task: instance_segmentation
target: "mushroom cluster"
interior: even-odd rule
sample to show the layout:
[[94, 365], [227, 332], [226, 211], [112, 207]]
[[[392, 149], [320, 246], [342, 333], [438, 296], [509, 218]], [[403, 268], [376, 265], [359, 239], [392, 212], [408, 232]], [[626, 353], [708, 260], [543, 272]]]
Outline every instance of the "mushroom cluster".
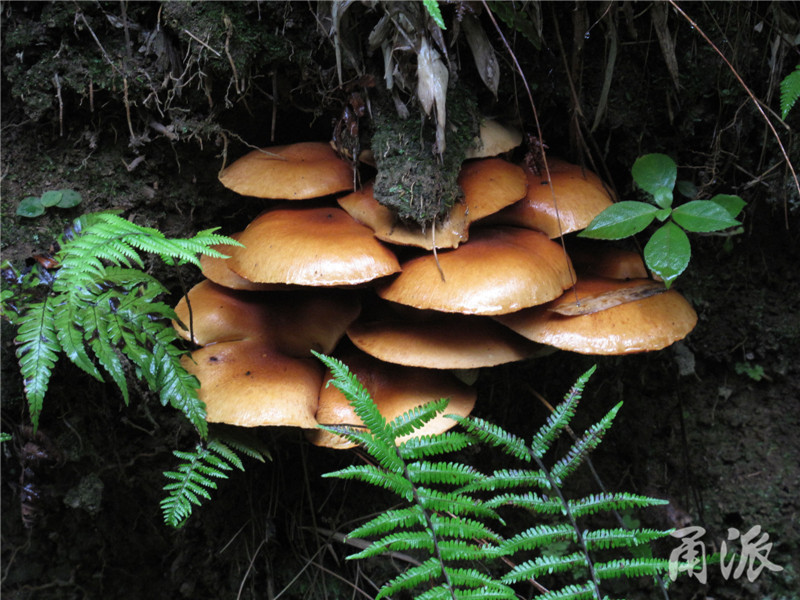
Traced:
[[[373, 196], [371, 182], [355, 191], [353, 167], [324, 143], [306, 143], [255, 150], [221, 172], [220, 182], [239, 194], [274, 200], [245, 230], [230, 235], [243, 245], [219, 247], [229, 259], [202, 258], [204, 277], [176, 306], [178, 332], [199, 347], [183, 363], [201, 381], [200, 398], [207, 404], [208, 420], [244, 426], [285, 425], [305, 428], [312, 443], [337, 448], [348, 447], [346, 440], [317, 429], [317, 424], [361, 424], [339, 391], [326, 384], [328, 378], [312, 350], [340, 357], [362, 381], [388, 420], [428, 400], [451, 397], [449, 412], [466, 415], [473, 409], [477, 393], [454, 373], [535, 357], [554, 347], [580, 353], [619, 354], [660, 349], [685, 336], [695, 325], [696, 315], [684, 297], [650, 278], [637, 253], [560, 243], [553, 239], [583, 228], [614, 199], [597, 175], [569, 163], [549, 159], [550, 178], [497, 157], [472, 158], [464, 163], [458, 181], [464, 195], [444, 221], [424, 229], [397, 221]], [[445, 431], [454, 421], [443, 419], [430, 422], [421, 434]]]

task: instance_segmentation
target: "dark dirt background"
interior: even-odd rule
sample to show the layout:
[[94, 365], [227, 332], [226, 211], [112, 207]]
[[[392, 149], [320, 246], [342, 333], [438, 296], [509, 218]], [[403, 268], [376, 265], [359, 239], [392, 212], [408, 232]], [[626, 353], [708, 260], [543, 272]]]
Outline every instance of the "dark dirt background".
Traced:
[[[623, 197], [630, 194], [629, 167], [642, 152], [668, 152], [705, 193], [738, 193], [748, 202], [741, 235], [693, 238], [693, 260], [677, 284], [700, 314], [697, 328], [685, 341], [659, 353], [621, 358], [586, 357], [564, 353], [482, 372], [477, 414], [524, 435], [536, 429], [546, 415], [533, 390], [555, 404], [578, 375], [597, 363], [574, 429], [586, 427], [621, 399], [626, 405], [592, 461], [606, 487], [669, 498], [669, 509], [630, 515], [656, 526], [702, 525], [710, 550], [726, 539], [728, 528], [762, 527], [774, 545], [768, 558], [785, 570], [725, 582], [717, 566], [708, 566], [709, 581], [681, 580], [669, 591], [674, 599], [794, 599], [799, 598], [800, 366], [799, 199], [773, 139], [741, 87], [711, 48], [672, 11], [667, 14], [681, 84], [677, 91], [652, 26], [656, 3], [541, 3], [543, 41], [536, 51], [521, 34], [513, 42], [531, 83], [550, 151], [577, 161], [585, 147]], [[304, 3], [2, 3], [2, 254], [16, 265], [47, 248], [69, 219], [93, 210], [118, 209], [131, 220], [178, 236], [218, 224], [225, 233], [238, 231], [264, 204], [229, 193], [215, 179], [225, 153], [233, 160], [247, 151], [245, 144], [279, 143], [328, 138], [347, 96], [336, 88], [332, 45], [320, 34], [312, 5]], [[36, 475], [41, 492], [32, 529], [24, 528], [20, 512], [21, 449], [29, 437], [22, 389], [13, 354], [13, 329], [2, 323], [2, 429], [15, 435], [2, 449], [2, 593], [6, 598], [373, 598], [377, 586], [404, 567], [383, 558], [348, 564], [341, 536], [366, 516], [385, 509], [394, 500], [363, 486], [320, 478], [321, 474], [357, 461], [355, 452], [334, 452], [307, 445], [299, 431], [266, 429], [258, 433], [274, 458], [264, 465], [249, 460], [179, 532], [164, 527], [158, 507], [165, 469], [173, 467], [172, 449], [190, 449], [196, 439], [181, 418], [142, 388], [126, 408], [113, 386], [100, 384], [59, 361], [46, 399], [41, 428], [53, 461], [41, 463]], [[782, 36], [799, 32], [797, 4], [740, 2], [685, 5], [767, 107], [777, 108], [776, 85], [798, 60], [797, 47], [781, 43]], [[594, 117], [612, 34], [617, 35], [619, 52], [607, 110], [593, 134], [586, 120], [574, 119], [563, 65], [580, 65], [579, 94], [584, 114]], [[29, 220], [14, 215], [21, 198], [60, 188], [77, 189], [85, 199], [79, 207]], [[517, 106], [487, 99], [465, 59], [462, 76], [473, 83], [486, 113], [513, 114]], [[798, 110], [778, 129], [793, 160], [798, 157]], [[634, 582], [615, 596], [658, 598], [647, 581]], [[175, 272], [154, 265], [154, 271], [179, 298], [182, 285]], [[507, 61], [504, 57], [501, 99], [516, 97]], [[370, 27], [376, 17], [366, 12], [351, 28]], [[572, 491], [598, 489], [587, 475]], [[475, 463], [487, 468], [492, 458], [478, 451]], [[183, 281], [188, 286], [200, 276], [184, 268]], [[531, 127], [528, 109], [519, 102], [525, 127]], [[193, 38], [217, 49], [218, 58]], [[124, 104], [126, 80], [131, 120]]]

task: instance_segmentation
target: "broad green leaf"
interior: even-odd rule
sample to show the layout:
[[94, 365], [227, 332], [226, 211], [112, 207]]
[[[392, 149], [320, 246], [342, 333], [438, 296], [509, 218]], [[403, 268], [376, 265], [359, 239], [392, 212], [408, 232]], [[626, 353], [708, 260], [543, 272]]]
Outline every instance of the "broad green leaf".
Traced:
[[724, 207], [717, 203], [707, 200], [698, 200], [688, 202], [672, 211], [672, 218], [676, 223], [688, 231], [695, 232], [709, 232], [722, 230], [739, 224]]
[[698, 190], [694, 183], [690, 181], [686, 180], [678, 180], [676, 184], [676, 188], [679, 193], [688, 199], [692, 199], [696, 198], [698, 194]]
[[598, 239], [619, 239], [631, 236], [645, 229], [655, 218], [658, 209], [646, 203], [633, 201], [622, 201], [612, 205], [596, 216], [586, 229], [578, 235], [582, 237]]
[[644, 257], [648, 268], [661, 277], [667, 288], [687, 268], [690, 259], [691, 251], [689, 239], [683, 230], [672, 222], [668, 222], [657, 230], [652, 236], [644, 248]]
[[16, 215], [31, 218], [41, 216], [45, 211], [45, 207], [42, 203], [41, 198], [32, 196], [23, 199], [17, 208]]
[[637, 159], [632, 168], [632, 174], [635, 182], [640, 188], [654, 196], [656, 203], [663, 208], [670, 207], [672, 199], [672, 189], [674, 188], [677, 176], [677, 167], [674, 161], [667, 155], [655, 153], [645, 155]]
[[446, 30], [446, 27], [437, 0], [423, 0], [423, 3], [428, 13], [440, 29]]
[[60, 201], [55, 205], [59, 208], [71, 208], [77, 206], [82, 201], [82, 197], [80, 193], [74, 190], [70, 189], [65, 189], [60, 191], [62, 195]]
[[736, 218], [745, 206], [746, 204], [742, 198], [736, 195], [718, 194], [709, 199], [714, 202], [725, 208], [732, 218]]
[[51, 190], [43, 193], [41, 197], [41, 203], [46, 207], [51, 207], [57, 205], [61, 200], [63, 195], [60, 190]]

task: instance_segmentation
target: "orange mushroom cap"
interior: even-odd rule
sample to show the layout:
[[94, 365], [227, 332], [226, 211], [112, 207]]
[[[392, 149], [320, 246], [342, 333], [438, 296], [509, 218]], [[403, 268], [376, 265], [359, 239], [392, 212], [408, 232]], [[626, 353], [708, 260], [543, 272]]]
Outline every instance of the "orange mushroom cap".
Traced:
[[548, 165], [550, 173], [550, 186], [545, 172], [537, 174], [527, 167], [528, 190], [525, 198], [500, 212], [491, 218], [491, 223], [521, 226], [542, 231], [551, 238], [585, 228], [597, 214], [612, 204], [613, 196], [597, 175], [576, 165], [554, 158], [548, 158]]
[[[201, 271], [208, 280], [231, 289], [251, 291], [264, 291], [278, 289], [285, 287], [279, 284], [268, 284], [252, 282], [238, 275], [229, 268], [228, 258], [220, 258], [204, 254], [200, 258]], [[222, 244], [211, 247], [214, 249], [229, 256], [236, 246], [232, 246]], [[238, 240], [241, 232], [229, 234], [229, 237]]]
[[[477, 397], [476, 391], [460, 381], [448, 372], [395, 365], [383, 362], [359, 352], [354, 352], [342, 358], [370, 394], [382, 415], [389, 421], [422, 404], [442, 398], [450, 398], [445, 414], [469, 415], [474, 406]], [[327, 385], [332, 376], [328, 371], [321, 389], [316, 419], [320, 424], [362, 426], [363, 424], [344, 395], [332, 385]], [[346, 439], [323, 430], [306, 432], [307, 437], [316, 445], [340, 449], [349, 448], [355, 445]], [[441, 433], [453, 427], [457, 423], [452, 419], [439, 415], [414, 433], [397, 440], [402, 441], [411, 437]]]
[[251, 281], [261, 283], [278, 283], [315, 286], [355, 285], [394, 273], [401, 269], [394, 254], [377, 240], [370, 229], [358, 223], [339, 207], [297, 207], [284, 205], [262, 213], [240, 234], [239, 241], [246, 247], [233, 249], [229, 265], [234, 272]]
[[[688, 302], [674, 289], [653, 293], [651, 280], [635, 280], [625, 281], [597, 278], [586, 278], [578, 281], [574, 289], [567, 290], [563, 297], [545, 305], [526, 309], [515, 313], [497, 316], [496, 320], [532, 341], [583, 354], [627, 354], [661, 349], [685, 337], [694, 327], [697, 321], [697, 315]], [[573, 316], [559, 314], [552, 309], [557, 306], [581, 300], [590, 302], [598, 297], [608, 299], [610, 293], [619, 295], [611, 308]], [[646, 291], [643, 298], [633, 294], [626, 297], [626, 290], [635, 290], [637, 286]]]
[[347, 336], [361, 350], [383, 361], [409, 366], [423, 367], [431, 369], [473, 369], [522, 360], [537, 355], [543, 347], [524, 338], [497, 323], [488, 317], [426, 311], [405, 307], [400, 310], [393, 310], [390, 303], [381, 303], [368, 315], [363, 314], [347, 328]]
[[315, 198], [347, 190], [352, 190], [354, 181], [352, 166], [346, 161], [340, 158], [328, 144], [323, 142], [305, 142], [295, 144], [271, 147], [252, 151], [234, 162], [220, 173], [219, 180], [226, 187], [239, 194], [261, 198], [295, 200]]
[[485, 315], [504, 314], [546, 302], [560, 296], [564, 289], [572, 285], [571, 263], [560, 246], [539, 232], [516, 227], [495, 227], [476, 230], [469, 242], [456, 249], [439, 252], [438, 259], [431, 254], [411, 259], [403, 264], [401, 273], [390, 282], [379, 285], [377, 292], [382, 298], [422, 309]]

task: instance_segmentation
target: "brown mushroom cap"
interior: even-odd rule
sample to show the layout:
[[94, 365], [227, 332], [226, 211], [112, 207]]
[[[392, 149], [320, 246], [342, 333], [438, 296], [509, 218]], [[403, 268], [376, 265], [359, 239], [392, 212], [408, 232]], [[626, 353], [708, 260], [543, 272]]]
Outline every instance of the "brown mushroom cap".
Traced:
[[288, 357], [278, 352], [262, 340], [251, 339], [211, 344], [181, 359], [183, 366], [200, 380], [199, 398], [206, 404], [208, 421], [248, 427], [265, 426], [292, 426], [315, 429], [317, 423], [314, 417], [324, 370], [314, 359]]
[[505, 125], [493, 119], [484, 119], [480, 124], [479, 137], [475, 139], [466, 152], [466, 159], [489, 157], [496, 156], [514, 149], [520, 145], [522, 141], [522, 133], [517, 129], [509, 125]]
[[552, 188], [548, 185], [546, 171], [538, 175], [526, 167], [528, 190], [525, 198], [492, 217], [491, 223], [513, 225], [539, 230], [552, 238], [585, 228], [597, 214], [612, 204], [613, 198], [597, 175], [578, 166], [553, 158], [548, 159]]
[[[263, 340], [282, 353], [290, 356], [309, 357], [311, 349], [325, 353], [330, 353], [343, 335], [347, 327], [360, 313], [360, 304], [357, 298], [347, 290], [312, 289], [265, 293], [241, 292], [222, 287], [209, 281], [202, 281], [188, 292], [189, 304], [183, 297], [175, 308], [176, 316], [186, 327], [190, 325], [189, 305], [195, 344], [203, 345], [247, 339]], [[189, 332], [176, 324], [176, 330], [185, 339], [189, 339]]]
[[475, 315], [445, 314], [433, 311], [422, 311], [408, 307], [401, 311], [392, 310], [389, 303], [381, 303], [368, 317], [363, 315], [348, 327], [347, 336], [359, 349], [383, 361], [409, 366], [423, 367], [431, 369], [472, 369], [497, 365], [522, 360], [536, 355], [542, 347], [514, 333], [487, 317]]
[[[182, 358], [183, 366], [200, 380], [199, 398], [206, 404], [209, 422], [223, 422], [242, 426], [287, 425], [308, 428], [316, 426], [314, 415], [323, 374], [323, 366], [309, 355], [311, 348], [326, 353], [331, 352], [349, 324], [359, 313], [359, 305], [352, 294], [343, 290], [307, 290], [267, 293], [239, 292], [205, 281], [189, 290], [189, 305], [184, 297], [175, 309], [177, 317], [188, 325], [191, 305], [194, 340], [205, 346]], [[179, 334], [187, 338], [189, 333], [176, 325]]]
[[[468, 415], [474, 407], [476, 392], [447, 372], [388, 364], [361, 353], [354, 353], [341, 358], [369, 392], [380, 412], [389, 421], [424, 403], [442, 398], [450, 398], [445, 414]], [[344, 395], [327, 382], [332, 378], [328, 372], [321, 389], [316, 419], [320, 424], [335, 425], [363, 425]], [[306, 436], [316, 445], [341, 449], [353, 447], [352, 443], [341, 437], [322, 430], [308, 431]], [[454, 420], [439, 415], [411, 435], [404, 437], [400, 441], [416, 436], [442, 433], [457, 424]]]
[[[204, 254], [200, 258], [201, 270], [204, 276], [210, 281], [231, 289], [251, 291], [265, 291], [286, 287], [275, 284], [254, 283], [240, 276], [231, 270], [228, 265], [228, 258], [219, 258]], [[229, 256], [236, 246], [224, 245], [217, 245], [212, 248]], [[229, 234], [229, 237], [238, 240], [241, 232]]]
[[456, 249], [440, 252], [437, 259], [431, 254], [412, 259], [403, 264], [402, 272], [393, 280], [378, 287], [378, 294], [385, 299], [422, 309], [485, 315], [504, 314], [546, 302], [560, 296], [564, 290], [572, 285], [571, 263], [560, 246], [541, 233], [527, 229], [511, 227], [494, 227], [476, 230], [469, 242]]
[[228, 265], [237, 274], [251, 281], [261, 283], [280, 283], [313, 286], [355, 285], [397, 272], [400, 268], [395, 255], [377, 240], [370, 229], [358, 223], [338, 207], [290, 207], [284, 206], [263, 212], [240, 234], [239, 241], [246, 247], [234, 249]]
[[623, 281], [597, 278], [581, 280], [561, 298], [548, 304], [496, 317], [498, 321], [531, 340], [566, 350], [586, 354], [627, 354], [661, 349], [685, 337], [695, 327], [697, 315], [688, 302], [674, 289], [635, 300], [617, 304], [611, 308], [577, 316], [565, 316], [550, 309], [560, 303], [574, 302], [576, 292], [579, 299], [620, 292], [638, 286], [651, 286], [653, 282], [646, 280]]
[[306, 142], [289, 145], [272, 147], [250, 152], [233, 163], [220, 173], [219, 180], [224, 186], [241, 195], [263, 198], [295, 200], [314, 198], [353, 189], [353, 172], [350, 164], [337, 156], [333, 149], [325, 142]]

